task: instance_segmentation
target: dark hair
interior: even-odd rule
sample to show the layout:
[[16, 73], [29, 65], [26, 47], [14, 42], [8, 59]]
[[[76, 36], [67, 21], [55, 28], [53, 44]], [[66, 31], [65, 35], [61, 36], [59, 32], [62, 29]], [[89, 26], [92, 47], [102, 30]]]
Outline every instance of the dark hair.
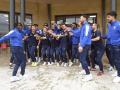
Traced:
[[66, 24], [67, 27], [72, 27], [72, 25], [70, 24]]
[[100, 29], [100, 25], [96, 23], [94, 23], [91, 25], [95, 24], [97, 27], [97, 29]]
[[106, 14], [112, 16], [116, 18], [117, 17], [117, 13], [114, 11], [112, 11]]
[[23, 28], [23, 24], [21, 23], [15, 23], [14, 27], [15, 25], [15, 27], [22, 26]]
[[33, 25], [35, 24], [31, 25], [31, 27], [36, 25]]
[[85, 14], [81, 15], [82, 16], [87, 19], [88, 19], [88, 15], [83, 15]]
[[34, 26], [38, 27], [38, 24], [34, 24]]
[[49, 26], [48, 23], [44, 23], [43, 27], [44, 26], [48, 26], [47, 27]]
[[77, 28], [78, 24], [75, 22], [73, 23], [71, 24], [74, 24]]

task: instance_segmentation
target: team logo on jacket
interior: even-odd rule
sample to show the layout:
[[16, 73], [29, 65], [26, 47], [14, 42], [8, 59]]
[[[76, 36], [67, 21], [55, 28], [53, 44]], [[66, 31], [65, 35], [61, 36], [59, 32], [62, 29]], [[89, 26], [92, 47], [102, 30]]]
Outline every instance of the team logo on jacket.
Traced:
[[116, 27], [116, 26], [114, 26], [113, 28], [115, 31]]

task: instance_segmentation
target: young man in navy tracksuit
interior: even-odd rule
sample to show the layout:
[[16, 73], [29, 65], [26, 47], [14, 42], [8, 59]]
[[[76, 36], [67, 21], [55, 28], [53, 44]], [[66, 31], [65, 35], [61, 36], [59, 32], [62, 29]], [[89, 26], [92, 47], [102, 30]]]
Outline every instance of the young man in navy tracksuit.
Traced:
[[[41, 61], [42, 54], [41, 53], [42, 46], [40, 42], [39, 41], [38, 39], [38, 45], [35, 52], [36, 58], [38, 63], [39, 62]], [[36, 29], [36, 33], [40, 35], [42, 34], [42, 30], [40, 28], [39, 30], [38, 24], [34, 24], [34, 25]]]
[[28, 45], [28, 49], [30, 56], [30, 57], [32, 61], [32, 66], [37, 66], [36, 58], [35, 51], [36, 53], [37, 42], [38, 44], [37, 40], [36, 36], [37, 37], [36, 29], [34, 25], [32, 25], [31, 28], [31, 30], [28, 34], [28, 39], [27, 37]]
[[[106, 49], [106, 55], [109, 61], [110, 67], [109, 66], [109, 71], [112, 71], [115, 67], [115, 65], [113, 59], [112, 58], [114, 57], [112, 57], [111, 44], [109, 39], [107, 39], [106, 42], [106, 46], [105, 51]], [[114, 76], [114, 75], [113, 74], [113, 76]]]
[[[24, 47], [27, 58], [27, 62], [31, 63], [29, 62], [31, 62], [30, 55], [28, 49], [28, 43], [27, 39], [25, 40], [24, 41]], [[24, 29], [25, 36], [27, 36], [29, 34], [30, 30], [30, 26], [25, 26]]]
[[107, 37], [110, 41], [111, 45], [111, 49], [112, 57], [113, 57], [112, 60], [114, 61], [115, 65], [117, 71], [116, 76], [113, 80], [113, 82], [117, 83], [120, 82], [120, 22], [116, 20], [117, 15], [115, 11], [111, 11], [111, 12], [107, 14], [108, 26], [108, 30]]
[[78, 28], [76, 23], [73, 23], [72, 25], [72, 29], [69, 33], [71, 37], [72, 41], [72, 54], [71, 63], [70, 61], [69, 66], [72, 66], [74, 61], [74, 59], [78, 59], [78, 47], [80, 36], [80, 29]]
[[78, 47], [80, 54], [80, 61], [82, 65], [83, 70], [79, 73], [82, 74], [86, 74], [85, 79], [84, 77], [83, 81], [88, 81], [92, 80], [92, 75], [90, 74], [90, 70], [88, 68], [87, 56], [89, 52], [91, 44], [91, 28], [87, 21], [87, 17], [88, 16], [84, 15], [80, 17], [80, 21], [82, 25], [81, 28], [80, 38], [79, 49]]
[[23, 27], [21, 23], [20, 23], [16, 26], [18, 27], [12, 30], [7, 34], [1, 38], [0, 39], [0, 43], [6, 40], [10, 39], [10, 43], [12, 52], [14, 55], [16, 59], [15, 63], [15, 67], [14, 67], [11, 79], [11, 83], [12, 82], [20, 80], [20, 78], [16, 76], [17, 72], [20, 66], [21, 68], [21, 73], [20, 71], [21, 76], [24, 76], [25, 72], [26, 62], [26, 58], [24, 52], [23, 40], [24, 36], [23, 30], [22, 26]]
[[50, 49], [51, 45], [50, 41], [50, 37], [48, 33], [48, 30], [45, 28], [43, 28], [43, 32], [41, 38], [41, 43], [42, 47], [41, 51], [43, 58], [44, 62], [43, 65], [47, 65], [45, 64], [51, 65], [51, 63], [50, 58], [51, 60], [50, 53]]
[[50, 39], [51, 43], [50, 54], [52, 55], [50, 55], [53, 63], [55, 63], [55, 58], [57, 62], [57, 66], [59, 66], [60, 56], [60, 48], [59, 50], [60, 41], [58, 37], [56, 36], [60, 34], [60, 30], [58, 28], [56, 24], [55, 23], [53, 31], [51, 30], [52, 31], [50, 35], [51, 39], [51, 41]]
[[62, 66], [66, 67], [68, 63], [67, 57], [66, 52], [67, 54], [67, 48], [69, 41], [68, 43], [69, 36], [67, 35], [69, 35], [67, 30], [67, 26], [64, 24], [62, 24], [61, 27], [62, 28], [60, 40], [60, 57], [62, 61], [61, 67]]
[[91, 49], [92, 53], [91, 51], [93, 58], [91, 58], [92, 68], [91, 67], [91, 71], [92, 69], [95, 70], [95, 63], [97, 63], [100, 69], [99, 73], [96, 75], [100, 76], [104, 73], [103, 68], [102, 57], [104, 53], [104, 45], [101, 37], [101, 33], [99, 29], [98, 31], [98, 26], [95, 22], [92, 26], [92, 42]]

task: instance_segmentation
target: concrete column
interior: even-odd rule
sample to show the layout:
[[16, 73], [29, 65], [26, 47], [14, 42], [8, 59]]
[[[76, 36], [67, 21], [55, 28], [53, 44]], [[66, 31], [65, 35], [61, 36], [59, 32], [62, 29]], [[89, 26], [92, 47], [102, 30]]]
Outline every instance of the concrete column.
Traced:
[[117, 11], [117, 0], [112, 0], [110, 1], [111, 3], [111, 11]]
[[25, 0], [20, 0], [20, 21], [23, 25], [25, 21]]
[[105, 33], [106, 31], [106, 0], [101, 0], [102, 4], [101, 8], [102, 6], [102, 29], [103, 31], [101, 32]]
[[50, 28], [51, 26], [51, 4], [47, 4], [47, 8], [48, 12], [47, 10], [48, 14], [48, 23]]
[[14, 27], [15, 23], [15, 0], [10, 0], [10, 12], [9, 10], [10, 14], [9, 17], [10, 15], [10, 29], [11, 31]]

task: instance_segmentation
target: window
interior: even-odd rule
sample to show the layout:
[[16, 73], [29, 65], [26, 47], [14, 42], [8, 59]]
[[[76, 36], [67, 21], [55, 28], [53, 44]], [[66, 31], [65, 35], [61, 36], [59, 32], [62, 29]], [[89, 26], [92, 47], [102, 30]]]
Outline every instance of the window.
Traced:
[[9, 18], [8, 20], [9, 16], [7, 13], [0, 13], [0, 35], [6, 34], [9, 30]]
[[[80, 16], [83, 14], [78, 14], [80, 15], [61, 15], [55, 16], [55, 20], [57, 24], [64, 23], [68, 24], [72, 24], [74, 22], [78, 23], [80, 19]], [[97, 23], [97, 14], [96, 13], [94, 14], [85, 14], [88, 15], [88, 21], [90, 24], [95, 23]]]
[[[26, 14], [25, 19], [25, 24], [28, 25], [32, 25], [32, 15], [30, 14]], [[16, 14], [16, 20], [15, 18], [16, 22], [20, 22], [20, 14]]]
[[[0, 11], [0, 37], [9, 32], [9, 12]], [[25, 24], [27, 25], [31, 25], [32, 23], [32, 14], [26, 14], [25, 17]], [[20, 13], [16, 13], [15, 16], [15, 23], [21, 22], [20, 21]]]

